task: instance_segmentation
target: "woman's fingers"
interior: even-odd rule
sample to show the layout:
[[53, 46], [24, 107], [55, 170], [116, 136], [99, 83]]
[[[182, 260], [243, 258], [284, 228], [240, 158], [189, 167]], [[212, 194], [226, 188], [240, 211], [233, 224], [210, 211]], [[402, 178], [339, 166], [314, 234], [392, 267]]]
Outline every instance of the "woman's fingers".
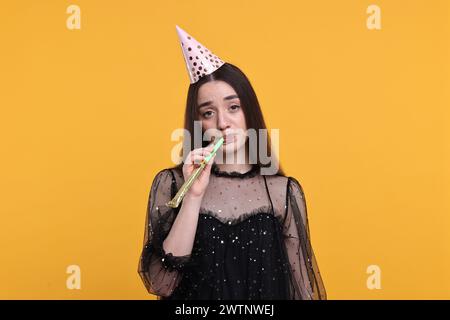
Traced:
[[209, 147], [195, 149], [191, 151], [192, 153], [197, 154], [201, 154], [206, 155], [210, 153], [213, 149], [213, 147], [211, 146], [207, 146]]
[[209, 155], [211, 153], [212, 149], [207, 147], [205, 148], [200, 148], [192, 150], [189, 154], [187, 158], [190, 164], [194, 159], [198, 159], [199, 156], [201, 156], [205, 157]]
[[[212, 151], [214, 147], [212, 143], [206, 147], [202, 148], [199, 148], [191, 150], [185, 160], [185, 165], [190, 166], [195, 165], [199, 165]], [[207, 165], [211, 166], [214, 160], [215, 154], [213, 158], [212, 156]]]
[[197, 164], [201, 163], [201, 162], [204, 158], [205, 156], [198, 154], [192, 154], [190, 158], [189, 164]]
[[[209, 154], [204, 155], [202, 154], [198, 155], [194, 154], [193, 155], [192, 154], [188, 163], [191, 164], [200, 164], [208, 155]], [[210, 163], [212, 161], [213, 157], [211, 157], [211, 159], [207, 162]]]

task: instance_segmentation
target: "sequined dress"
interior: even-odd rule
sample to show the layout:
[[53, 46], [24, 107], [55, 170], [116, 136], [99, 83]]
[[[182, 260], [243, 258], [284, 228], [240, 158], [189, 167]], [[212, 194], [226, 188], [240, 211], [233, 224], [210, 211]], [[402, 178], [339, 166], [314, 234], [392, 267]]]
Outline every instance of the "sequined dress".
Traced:
[[310, 241], [306, 204], [303, 190], [296, 178], [279, 175], [261, 175], [259, 169], [256, 165], [246, 173], [220, 171], [217, 166], [213, 165], [208, 187], [203, 198], [192, 252], [185, 256], [175, 256], [164, 251], [162, 244], [170, 229], [179, 210], [164, 206], [175, 194], [183, 182], [183, 176], [180, 170], [172, 168], [162, 170], [155, 177], [152, 184], [148, 201], [144, 242], [138, 266], [138, 272], [148, 292], [157, 295], [160, 300], [232, 300], [239, 299], [248, 300], [281, 299], [285, 300], [314, 299], [326, 299], [326, 292]]

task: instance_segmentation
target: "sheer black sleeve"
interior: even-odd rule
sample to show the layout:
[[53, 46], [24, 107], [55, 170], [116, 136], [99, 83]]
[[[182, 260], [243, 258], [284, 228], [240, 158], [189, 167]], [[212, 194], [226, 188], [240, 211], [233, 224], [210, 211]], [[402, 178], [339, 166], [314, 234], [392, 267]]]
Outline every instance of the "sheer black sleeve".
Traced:
[[286, 213], [283, 228], [284, 240], [290, 265], [291, 273], [291, 298], [297, 300], [327, 300], [326, 292], [312, 247], [310, 237], [305, 195], [299, 182], [294, 177], [289, 177], [287, 185]]
[[138, 272], [148, 292], [155, 295], [167, 297], [171, 295], [181, 279], [182, 273], [185, 266], [190, 260], [190, 255], [182, 256], [174, 256], [170, 253], [165, 252], [162, 244], [169, 232], [179, 209], [170, 208], [165, 205], [176, 193], [176, 181], [174, 173], [170, 169], [166, 169], [159, 172], [154, 178], [149, 195], [146, 216], [145, 232], [142, 252], [140, 258], [138, 268]]

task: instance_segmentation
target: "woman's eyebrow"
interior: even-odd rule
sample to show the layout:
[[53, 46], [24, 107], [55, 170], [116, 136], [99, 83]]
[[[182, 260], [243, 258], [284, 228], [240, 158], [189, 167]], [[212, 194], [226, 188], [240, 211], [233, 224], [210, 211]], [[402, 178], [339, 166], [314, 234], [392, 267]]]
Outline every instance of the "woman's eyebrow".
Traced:
[[[240, 98], [236, 95], [230, 95], [226, 97], [225, 96], [223, 100], [225, 101], [226, 100], [231, 100], [236, 98]], [[198, 107], [199, 109], [205, 106], [207, 106], [213, 103], [211, 102], [213, 101], [207, 101], [203, 103], [201, 103]]]

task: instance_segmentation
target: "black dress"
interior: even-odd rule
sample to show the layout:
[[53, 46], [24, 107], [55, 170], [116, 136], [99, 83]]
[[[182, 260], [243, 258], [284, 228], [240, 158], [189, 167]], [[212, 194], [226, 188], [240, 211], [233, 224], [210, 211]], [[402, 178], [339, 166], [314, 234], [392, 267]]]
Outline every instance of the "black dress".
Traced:
[[173, 168], [161, 170], [153, 180], [148, 202], [144, 244], [138, 267], [138, 271], [149, 293], [157, 295], [159, 299], [194, 300], [232, 300], [236, 299], [251, 300], [278, 299], [288, 300], [295, 299], [326, 299], [326, 293], [310, 241], [305, 197], [301, 186], [295, 178], [278, 175], [261, 175], [257, 166], [245, 173], [219, 171], [218, 167], [213, 165], [208, 187], [203, 198], [192, 253], [185, 256], [175, 256], [163, 250], [162, 243], [169, 231], [180, 208], [172, 209], [165, 205], [174, 195], [183, 182], [183, 174], [178, 170]]

